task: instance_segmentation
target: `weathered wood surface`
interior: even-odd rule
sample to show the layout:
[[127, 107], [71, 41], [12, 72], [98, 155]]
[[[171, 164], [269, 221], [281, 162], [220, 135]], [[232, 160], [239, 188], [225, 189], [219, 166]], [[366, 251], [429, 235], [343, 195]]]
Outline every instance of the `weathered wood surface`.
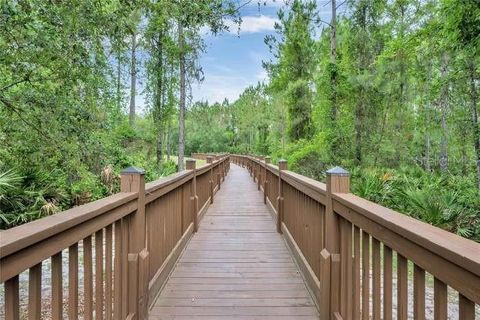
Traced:
[[251, 179], [247, 171], [233, 164], [228, 176], [200, 224], [199, 229], [188, 244], [161, 293], [149, 313], [150, 319], [274, 319], [318, 319], [318, 312], [300, 273], [280, 234], [276, 233], [275, 223], [263, 201], [263, 196]]

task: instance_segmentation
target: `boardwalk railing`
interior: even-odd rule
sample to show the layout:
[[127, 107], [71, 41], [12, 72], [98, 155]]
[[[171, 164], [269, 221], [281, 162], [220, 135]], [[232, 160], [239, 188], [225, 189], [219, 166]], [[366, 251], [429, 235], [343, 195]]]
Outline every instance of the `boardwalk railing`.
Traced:
[[[217, 159], [208, 156], [206, 165], [195, 169], [195, 160], [187, 160], [187, 170], [153, 182], [145, 184], [143, 171], [132, 167], [121, 172], [121, 192], [117, 194], [14, 228], [0, 232], [0, 282], [4, 285], [5, 318], [15, 320], [20, 318], [37, 319], [43, 318], [60, 319], [77, 319], [80, 315], [85, 319], [144, 319], [148, 317], [147, 308], [154, 300], [189, 237], [196, 231], [199, 222], [229, 169], [229, 156], [224, 156]], [[51, 292], [44, 296], [45, 280], [50, 280]], [[28, 287], [28, 297], [20, 289], [25, 282]], [[47, 276], [42, 270], [42, 264], [49, 269]]]
[[[231, 161], [247, 168], [260, 189], [264, 191], [264, 200], [277, 220], [278, 231], [283, 233], [318, 303], [321, 319], [391, 319], [395, 314], [399, 320], [412, 316], [416, 319], [426, 319], [426, 294], [433, 289], [433, 309], [435, 319], [447, 319], [448, 306], [452, 290], [456, 292], [455, 307], [458, 319], [475, 320], [475, 304], [480, 304], [480, 244], [474, 242], [398, 213], [349, 193], [349, 173], [339, 167], [327, 171], [327, 184], [321, 183], [287, 170], [287, 161], [280, 161], [278, 166], [270, 164], [270, 159], [249, 156], [231, 155]], [[433, 277], [433, 285], [428, 281]]]

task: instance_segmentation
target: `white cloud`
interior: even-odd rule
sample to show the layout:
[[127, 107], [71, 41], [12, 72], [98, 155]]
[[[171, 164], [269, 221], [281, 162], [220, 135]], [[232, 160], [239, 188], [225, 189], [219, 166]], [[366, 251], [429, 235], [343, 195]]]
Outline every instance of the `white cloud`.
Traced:
[[280, 7], [284, 5], [285, 1], [283, 0], [253, 0], [248, 3], [248, 6], [260, 6], [260, 8], [265, 7]]
[[269, 78], [268, 75], [267, 71], [263, 69], [262, 69], [256, 74], [256, 78], [261, 82], [267, 82]]
[[[242, 17], [242, 21], [240, 27], [240, 34], [245, 33], [255, 33], [273, 31], [275, 23], [278, 22], [278, 19], [269, 16], [263, 15], [257, 16], [246, 16]], [[237, 34], [238, 32], [239, 25], [230, 19], [227, 23], [226, 23], [230, 30], [230, 33]]]
[[231, 102], [236, 100], [239, 96], [248, 86], [255, 85], [265, 79], [261, 70], [259, 70], [256, 76], [250, 78], [232, 75], [210, 74], [206, 75], [205, 79], [201, 84], [192, 84], [193, 101], [204, 101], [206, 100], [210, 103], [218, 102], [221, 103], [226, 98]]

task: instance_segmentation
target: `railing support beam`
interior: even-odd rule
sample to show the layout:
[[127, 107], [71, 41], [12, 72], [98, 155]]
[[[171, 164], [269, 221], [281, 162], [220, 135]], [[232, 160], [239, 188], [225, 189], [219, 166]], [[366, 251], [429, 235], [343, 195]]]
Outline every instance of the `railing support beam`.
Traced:
[[282, 233], [281, 226], [282, 222], [284, 218], [283, 216], [284, 212], [284, 202], [283, 191], [282, 176], [282, 172], [283, 170], [287, 170], [288, 168], [287, 160], [281, 159], [278, 163], [279, 173], [279, 177], [278, 181], [279, 181], [278, 187], [277, 210], [277, 232], [281, 234]]
[[[349, 310], [346, 304], [348, 299], [344, 300], [352, 292], [341, 292], [342, 284], [341, 273], [339, 270], [341, 261], [340, 246], [341, 241], [340, 236], [340, 219], [333, 209], [333, 201], [332, 195], [335, 193], [349, 193], [350, 189], [350, 173], [338, 166], [327, 171], [327, 185], [326, 183], [327, 195], [325, 219], [324, 225], [325, 227], [324, 237], [325, 249], [331, 254], [330, 277], [330, 301], [329, 312], [331, 316], [342, 311], [340, 310]], [[321, 271], [321, 277], [320, 282], [327, 281], [328, 275]], [[340, 314], [345, 319], [351, 319], [352, 314]]]
[[192, 219], [194, 228], [194, 232], [198, 232], [198, 199], [196, 187], [196, 160], [192, 159], [188, 159], [186, 162], [186, 169], [189, 170], [193, 170], [193, 175], [191, 191], [190, 198], [192, 210]]
[[211, 156], [207, 156], [207, 160], [206, 158], [207, 163], [211, 165], [210, 172], [209, 187], [210, 185], [210, 204], [213, 204], [213, 195], [214, 187], [213, 167], [213, 159], [215, 159]]
[[132, 315], [139, 319], [145, 319], [147, 315], [148, 285], [148, 265], [144, 260], [140, 266], [139, 257], [141, 253], [141, 259], [148, 260], [148, 253], [146, 243], [146, 228], [145, 205], [145, 171], [134, 167], [130, 167], [121, 172], [121, 192], [137, 192], [137, 200], [138, 206], [136, 212], [130, 217], [128, 235], [128, 270], [127, 275], [128, 279], [125, 285], [129, 287], [123, 290], [123, 294], [128, 296], [127, 314]]

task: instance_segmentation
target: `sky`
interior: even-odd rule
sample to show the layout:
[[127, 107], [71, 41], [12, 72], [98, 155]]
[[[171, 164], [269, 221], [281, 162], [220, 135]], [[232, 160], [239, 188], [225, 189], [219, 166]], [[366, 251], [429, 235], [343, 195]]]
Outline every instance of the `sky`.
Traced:
[[192, 84], [192, 91], [193, 101], [222, 102], [225, 98], [233, 102], [248, 86], [255, 85], [259, 82], [266, 80], [267, 75], [262, 66], [262, 60], [269, 61], [272, 55], [263, 41], [266, 35], [275, 33], [274, 25], [277, 20], [277, 10], [281, 4], [271, 2], [259, 7], [256, 0], [241, 9], [242, 23], [238, 32], [238, 25], [231, 24], [230, 31], [215, 36], [207, 32], [203, 36], [206, 46], [206, 52], [201, 56], [200, 61], [204, 74], [205, 79], [202, 83]]
[[[266, 35], [275, 35], [274, 24], [278, 22], [277, 11], [285, 5], [285, 0], [248, 0], [235, 0], [240, 8], [242, 23], [239, 31], [238, 24], [229, 20], [225, 23], [230, 26], [230, 30], [214, 36], [206, 28], [201, 31], [207, 49], [200, 57], [199, 63], [204, 73], [204, 79], [201, 83], [195, 82], [191, 84], [192, 100], [188, 99], [187, 107], [197, 101], [208, 101], [209, 103], [222, 102], [227, 99], [231, 102], [235, 101], [244, 90], [248, 87], [264, 81], [268, 81], [268, 76], [262, 65], [262, 61], [270, 61], [273, 56], [264, 42]], [[138, 93], [135, 100], [138, 112], [143, 113], [148, 109], [146, 96], [144, 91], [146, 78], [140, 74], [137, 84]], [[324, 21], [331, 22], [331, 5], [330, 0], [316, 0], [320, 18]], [[346, 6], [346, 0], [336, 0], [340, 5], [337, 11], [338, 15], [344, 14]], [[130, 78], [126, 83], [125, 96], [129, 95]]]
[[[273, 57], [264, 41], [265, 37], [270, 34], [275, 34], [274, 25], [277, 20], [277, 10], [284, 5], [282, 0], [261, 0], [262, 5], [258, 6], [258, 0], [252, 0], [249, 4], [243, 7], [240, 11], [243, 20], [238, 33], [238, 25], [231, 24], [230, 31], [214, 36], [205, 31], [203, 36], [206, 46], [206, 52], [201, 56], [200, 61], [205, 77], [203, 82], [192, 84], [192, 101], [222, 102], [225, 98], [232, 102], [249, 86], [267, 80], [267, 75], [262, 66], [262, 61], [268, 61]], [[331, 18], [329, 0], [318, 0], [317, 7], [323, 20], [329, 22]], [[248, 0], [238, 0], [239, 5]]]

